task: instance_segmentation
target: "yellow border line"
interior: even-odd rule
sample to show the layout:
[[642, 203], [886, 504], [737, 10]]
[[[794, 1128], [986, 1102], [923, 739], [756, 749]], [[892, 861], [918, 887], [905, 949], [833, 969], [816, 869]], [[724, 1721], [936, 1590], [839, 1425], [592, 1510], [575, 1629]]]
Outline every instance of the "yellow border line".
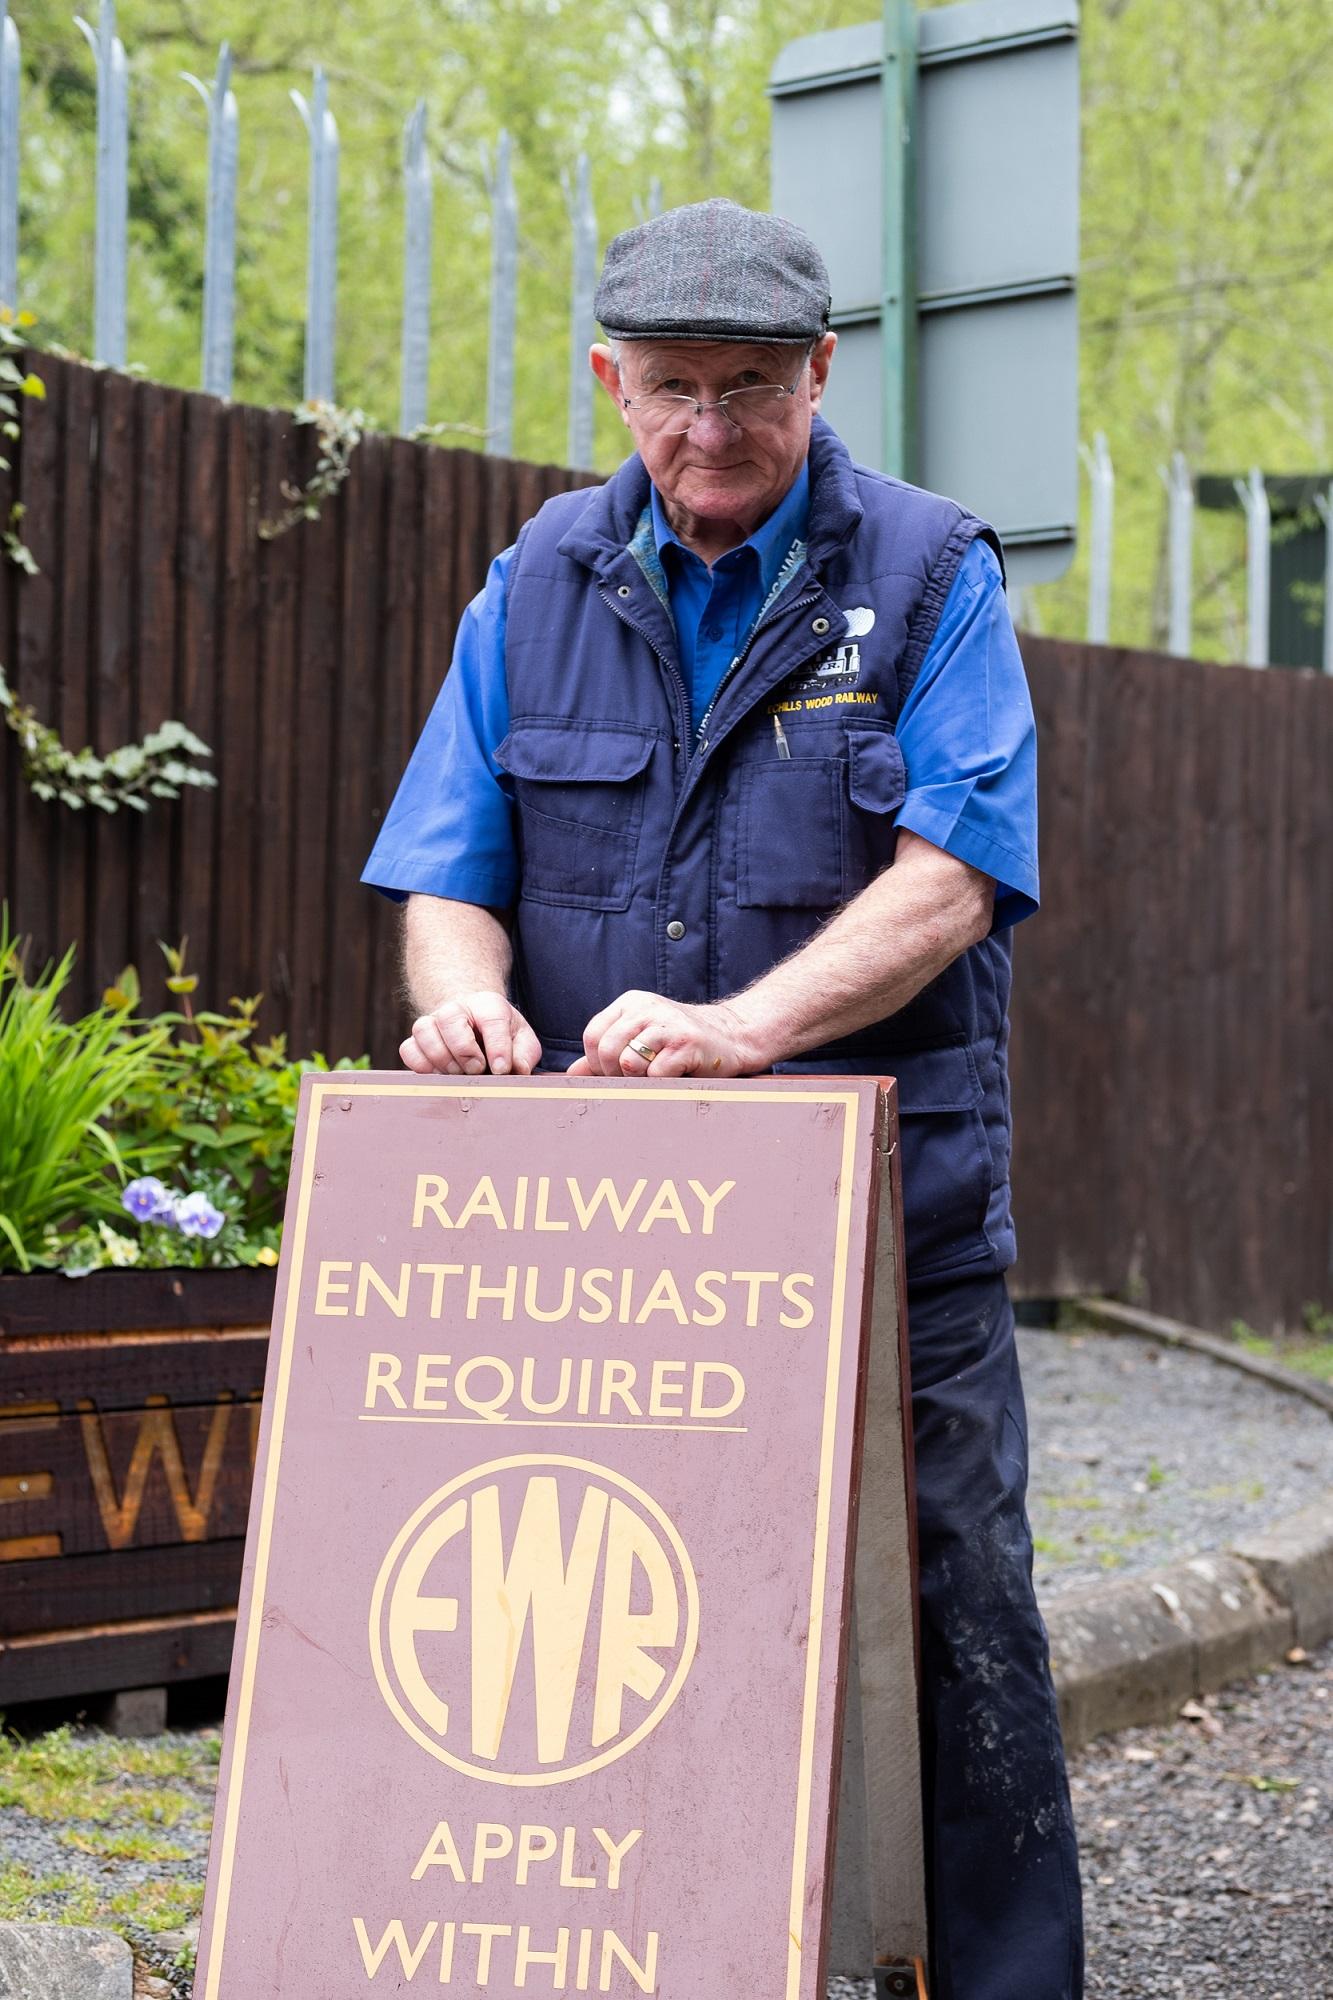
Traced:
[[210, 1941], [208, 1974], [203, 2000], [217, 2000], [221, 1977], [236, 1839], [248, 1744], [257, 1657], [262, 1632], [265, 1589], [278, 1484], [278, 1475], [303, 1264], [320, 1115], [326, 1091], [318, 1083], [311, 1088], [305, 1128], [302, 1137], [304, 1151], [287, 1288], [281, 1346], [277, 1364], [272, 1424], [267, 1449], [265, 1485], [261, 1501], [254, 1568], [246, 1608], [246, 1639], [236, 1725], [228, 1771], [228, 1790]]
[[[835, 1242], [809, 1626], [800, 1749], [789, 1933], [787, 2000], [798, 2000], [802, 1957], [803, 1910], [823, 1629], [824, 1591], [839, 1383], [843, 1342], [850, 1211], [860, 1099], [855, 1091], [731, 1089], [719, 1084], [691, 1089], [625, 1081], [570, 1093], [596, 1100], [650, 1097], [660, 1101], [702, 1099], [807, 1105], [812, 1102], [840, 1106], [845, 1117]], [[298, 1305], [300, 1296], [320, 1114], [328, 1097], [478, 1096], [477, 1079], [365, 1085], [343, 1075], [313, 1082], [304, 1130], [302, 1173], [291, 1236], [291, 1255], [253, 1568], [245, 1610], [246, 1638], [231, 1754], [227, 1767], [228, 1791], [210, 1932], [207, 1979], [201, 2000], [218, 2000], [260, 1640]], [[559, 1098], [550, 1087], [489, 1078], [483, 1087], [488, 1096]]]
[[859, 1106], [856, 1096], [845, 1100], [843, 1143], [830, 1315], [806, 1666], [804, 1708], [799, 1759], [795, 1841], [789, 1921], [787, 2000], [798, 2000], [804, 1957], [804, 1908], [811, 1818], [814, 1750], [821, 1676], [833, 1470], [845, 1324], [845, 1301], [852, 1193]]

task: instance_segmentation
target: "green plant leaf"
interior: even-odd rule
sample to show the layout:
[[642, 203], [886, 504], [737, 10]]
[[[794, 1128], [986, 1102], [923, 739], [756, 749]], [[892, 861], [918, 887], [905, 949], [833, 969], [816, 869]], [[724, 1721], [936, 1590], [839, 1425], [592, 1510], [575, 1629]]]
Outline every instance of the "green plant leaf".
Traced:
[[22, 1239], [7, 1215], [0, 1211], [0, 1229], [11, 1244], [21, 1270], [27, 1272], [32, 1268]]

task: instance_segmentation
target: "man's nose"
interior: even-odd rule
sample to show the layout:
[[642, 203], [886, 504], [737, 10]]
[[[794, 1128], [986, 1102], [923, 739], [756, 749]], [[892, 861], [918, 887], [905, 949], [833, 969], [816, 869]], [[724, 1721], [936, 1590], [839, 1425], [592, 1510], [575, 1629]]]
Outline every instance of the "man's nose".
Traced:
[[701, 411], [690, 428], [691, 442], [702, 448], [722, 449], [730, 445], [736, 436], [738, 428], [721, 404], [709, 403], [702, 406]]

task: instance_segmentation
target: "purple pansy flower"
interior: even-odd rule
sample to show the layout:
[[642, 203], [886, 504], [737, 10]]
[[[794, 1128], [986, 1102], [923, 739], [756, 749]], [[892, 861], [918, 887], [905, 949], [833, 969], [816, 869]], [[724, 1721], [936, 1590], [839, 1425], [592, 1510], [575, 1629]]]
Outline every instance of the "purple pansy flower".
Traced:
[[188, 1237], [199, 1237], [210, 1239], [217, 1235], [225, 1223], [226, 1216], [212, 1204], [206, 1194], [200, 1191], [194, 1191], [175, 1202], [175, 1224], [182, 1234]]
[[164, 1222], [171, 1225], [175, 1218], [175, 1204], [173, 1198], [162, 1182], [153, 1175], [136, 1179], [124, 1188], [121, 1199], [123, 1207], [139, 1222]]

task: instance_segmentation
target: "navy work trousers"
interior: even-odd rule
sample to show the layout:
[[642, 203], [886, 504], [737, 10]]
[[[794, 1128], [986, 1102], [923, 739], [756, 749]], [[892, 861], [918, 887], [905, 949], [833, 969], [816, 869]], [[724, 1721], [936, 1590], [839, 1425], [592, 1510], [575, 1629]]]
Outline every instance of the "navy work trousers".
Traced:
[[1027, 1431], [1010, 1304], [1003, 1276], [986, 1275], [908, 1289], [920, 1577], [925, 1843], [933, 2000], [1079, 2000], [1083, 1992], [1083, 1942], [1077, 1852], [1046, 1641], [1031, 1583], [1032, 1545], [1026, 1514]]

